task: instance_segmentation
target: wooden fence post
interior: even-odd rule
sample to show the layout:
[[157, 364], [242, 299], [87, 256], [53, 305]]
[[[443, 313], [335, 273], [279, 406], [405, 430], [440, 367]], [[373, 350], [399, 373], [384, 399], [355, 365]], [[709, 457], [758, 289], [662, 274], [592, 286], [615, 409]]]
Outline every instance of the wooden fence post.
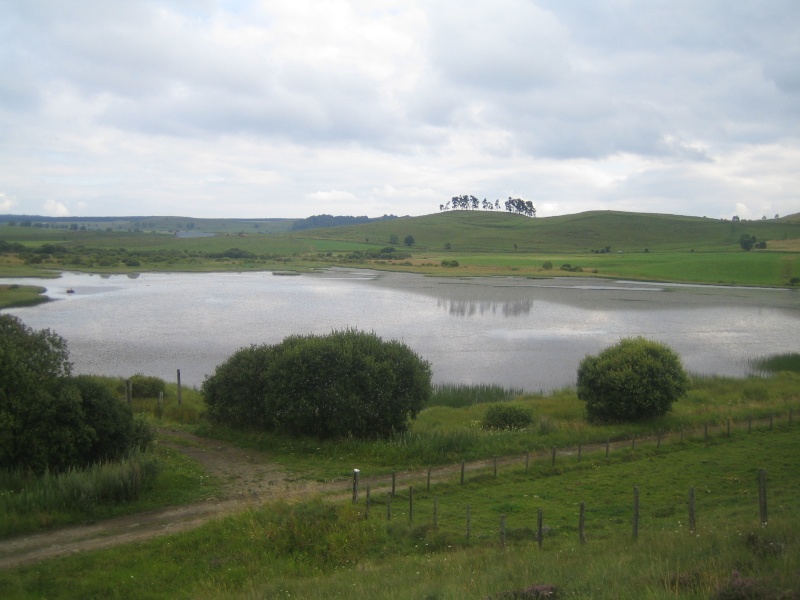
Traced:
[[392, 511], [391, 505], [392, 503], [392, 495], [391, 493], [387, 493], [387, 521], [391, 521]]
[[552, 459], [551, 466], [555, 467], [556, 457], [556, 448], [554, 445], [552, 448]]
[[358, 503], [359, 495], [359, 480], [360, 470], [356, 468], [353, 471], [352, 496], [352, 503], [354, 504]]
[[691, 487], [689, 490], [688, 501], [689, 525], [690, 532], [694, 533], [696, 530], [696, 523], [695, 500], [695, 488]]
[[580, 503], [579, 528], [579, 537], [581, 545], [586, 543], [585, 530], [585, 501]]
[[392, 474], [391, 495], [393, 497], [395, 497], [396, 493], [396, 472], [393, 471]]
[[543, 511], [540, 507], [537, 510], [537, 537], [538, 545], [540, 549], [543, 547]]
[[180, 369], [177, 369], [177, 400], [178, 406], [182, 406], [182, 394], [181, 377], [181, 373]]
[[463, 485], [465, 481], [465, 461], [463, 460], [462, 459], [460, 477], [460, 481], [461, 485]]
[[367, 486], [366, 491], [366, 496], [365, 515], [365, 519], [369, 519], [370, 508], [371, 504], [371, 491], [370, 486]]
[[634, 498], [633, 521], [633, 536], [634, 540], [638, 539], [639, 519], [639, 490], [636, 485], [634, 488]]
[[758, 477], [759, 495], [759, 507], [760, 521], [762, 525], [766, 525], [768, 521], [767, 506], [766, 470], [762, 468], [759, 471]]
[[497, 457], [494, 457], [493, 464], [493, 475], [496, 480], [497, 477]]

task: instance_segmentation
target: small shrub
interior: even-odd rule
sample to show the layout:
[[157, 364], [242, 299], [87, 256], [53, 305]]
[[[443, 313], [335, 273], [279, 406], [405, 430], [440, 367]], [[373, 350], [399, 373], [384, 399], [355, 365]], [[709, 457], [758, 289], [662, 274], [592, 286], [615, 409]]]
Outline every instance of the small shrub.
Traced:
[[542, 268], [545, 270], [552, 270], [553, 266], [552, 262], [550, 261], [546, 261], [542, 264]]
[[689, 382], [678, 355], [665, 345], [639, 337], [624, 339], [595, 356], [587, 356], [581, 362], [578, 369], [577, 384], [577, 397], [586, 402], [587, 415], [591, 421], [626, 421], [646, 419], [666, 414], [674, 401], [686, 394]]
[[489, 407], [486, 412], [482, 424], [483, 429], [523, 429], [530, 426], [533, 422], [533, 415], [531, 410], [522, 407], [506, 404], [496, 404]]
[[456, 260], [442, 260], [441, 262], [441, 266], [444, 267], [458, 267], [460, 263]]

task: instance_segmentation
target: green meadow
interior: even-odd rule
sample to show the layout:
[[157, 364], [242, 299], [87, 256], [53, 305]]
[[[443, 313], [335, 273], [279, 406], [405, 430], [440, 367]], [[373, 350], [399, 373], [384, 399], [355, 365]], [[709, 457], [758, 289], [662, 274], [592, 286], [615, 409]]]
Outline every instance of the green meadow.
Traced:
[[[141, 271], [222, 271], [266, 270], [303, 271], [334, 266], [355, 266], [449, 276], [513, 275], [534, 277], [581, 276], [752, 286], [788, 286], [800, 284], [800, 221], [795, 216], [757, 221], [736, 221], [668, 215], [600, 211], [546, 218], [531, 218], [499, 212], [455, 211], [417, 217], [408, 217], [350, 226], [290, 232], [290, 221], [171, 219], [165, 223], [152, 218], [115, 222], [111, 227], [91, 226], [84, 231], [0, 224], [0, 239], [7, 249], [0, 254], [0, 276], [50, 276], [61, 269], [105, 273], [127, 273]], [[214, 235], [207, 237], [178, 238], [165, 227], [192, 223], [194, 230]], [[744, 233], [766, 243], [766, 248], [743, 251], [738, 243]], [[389, 254], [373, 255], [389, 245], [406, 256], [396, 260]], [[408, 235], [415, 241], [410, 245], [404, 245]], [[145, 223], [156, 226], [152, 229], [140, 227]]]

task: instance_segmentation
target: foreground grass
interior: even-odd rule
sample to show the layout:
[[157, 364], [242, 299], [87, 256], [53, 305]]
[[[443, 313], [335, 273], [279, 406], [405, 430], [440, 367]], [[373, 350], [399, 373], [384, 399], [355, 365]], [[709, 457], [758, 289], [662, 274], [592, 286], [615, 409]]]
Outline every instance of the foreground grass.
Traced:
[[[347, 499], [328, 504], [319, 498], [296, 504], [278, 502], [209, 523], [195, 531], [117, 549], [62, 558], [0, 574], [0, 594], [5, 598], [111, 597], [118, 598], [409, 598], [480, 598], [537, 584], [557, 586], [564, 598], [796, 598], [799, 592], [800, 546], [800, 482], [796, 476], [800, 461], [797, 426], [748, 434], [741, 432], [712, 444], [688, 442], [664, 452], [655, 450], [608, 461], [601, 454], [555, 468], [538, 463], [526, 474], [521, 465], [462, 484], [455, 482], [436, 483], [429, 492], [415, 492], [414, 517], [410, 519], [407, 494], [394, 498], [391, 521], [387, 521], [384, 496], [376, 495], [367, 519], [363, 502], [353, 506]], [[769, 470], [770, 522], [765, 528], [759, 524], [755, 480], [759, 467]], [[687, 530], [686, 493], [691, 486], [697, 490], [698, 528], [694, 534]], [[638, 541], [631, 537], [632, 486], [641, 490], [641, 517]], [[586, 502], [586, 545], [577, 539], [578, 503]], [[546, 533], [540, 550], [535, 536], [537, 508], [543, 509]], [[502, 516], [507, 524], [505, 550], [501, 546], [499, 531]], [[466, 537], [466, 505], [472, 516], [470, 538]], [[436, 527], [433, 523], [434, 497], [438, 508]], [[726, 588], [741, 595], [718, 596]], [[743, 595], [745, 588], [757, 591], [758, 595]]]
[[566, 389], [548, 394], [529, 394], [517, 396], [511, 403], [534, 412], [533, 427], [519, 430], [487, 431], [482, 428], [483, 417], [492, 403], [481, 401], [503, 390], [488, 390], [488, 395], [462, 390], [466, 398], [477, 399], [469, 405], [452, 397], [452, 393], [441, 395], [442, 404], [422, 410], [408, 432], [388, 440], [369, 441], [352, 439], [329, 441], [291, 437], [272, 433], [242, 432], [203, 422], [192, 429], [199, 434], [224, 440], [239, 446], [260, 451], [299, 476], [316, 480], [325, 480], [347, 476], [355, 466], [371, 473], [387, 473], [489, 458], [547, 451], [553, 448], [576, 448], [580, 444], [600, 444], [605, 442], [648, 438], [655, 440], [659, 433], [672, 434], [672, 439], [678, 439], [682, 431], [688, 436], [702, 436], [707, 425], [714, 435], [728, 429], [746, 429], [755, 421], [755, 428], [766, 427], [769, 418], [787, 421], [791, 410], [793, 420], [800, 420], [800, 373], [782, 372], [771, 376], [742, 379], [719, 377], [693, 377], [689, 395], [674, 404], [671, 414], [639, 423], [591, 424], [585, 419], [585, 404], [578, 399], [574, 389]]

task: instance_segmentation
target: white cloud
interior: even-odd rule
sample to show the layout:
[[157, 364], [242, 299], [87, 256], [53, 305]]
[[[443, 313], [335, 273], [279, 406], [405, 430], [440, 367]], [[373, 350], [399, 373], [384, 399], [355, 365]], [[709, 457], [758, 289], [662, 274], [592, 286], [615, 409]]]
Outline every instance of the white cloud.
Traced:
[[112, 6], [104, 0], [8, 0], [0, 34], [0, 180], [16, 211], [35, 214], [49, 200], [51, 213], [67, 207], [81, 214], [160, 214], [301, 217], [325, 211], [347, 214], [417, 214], [434, 212], [453, 195], [465, 193], [492, 199], [512, 195], [532, 199], [542, 215], [611, 208], [730, 217], [739, 202], [754, 212], [790, 214], [800, 205], [800, 174], [796, 167], [800, 142], [800, 4], [786, 0], [728, 4], [643, 0], [621, 1], [499, 0], [495, 3], [380, 0], [268, 2], [261, 0], [161, 0]]
[[6, 212], [11, 210], [14, 205], [13, 199], [7, 197], [5, 193], [0, 193], [0, 211]]
[[43, 209], [43, 214], [47, 216], [56, 216], [58, 217], [69, 216], [69, 211], [66, 206], [62, 203], [53, 200], [49, 200], [45, 202]]

